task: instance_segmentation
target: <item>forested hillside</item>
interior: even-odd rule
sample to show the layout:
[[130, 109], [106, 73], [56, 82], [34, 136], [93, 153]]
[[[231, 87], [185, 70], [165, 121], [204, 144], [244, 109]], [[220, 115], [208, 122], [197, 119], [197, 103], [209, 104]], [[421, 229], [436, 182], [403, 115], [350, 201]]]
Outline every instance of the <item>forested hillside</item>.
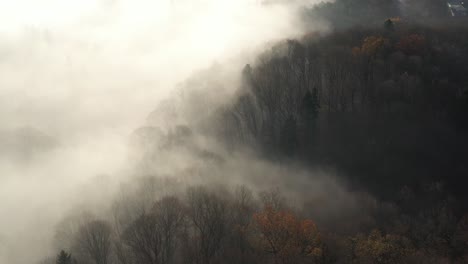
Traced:
[[274, 47], [263, 55], [252, 65], [247, 65], [243, 72], [244, 83], [238, 99], [226, 113], [226, 138], [232, 138], [233, 143], [256, 144], [267, 154], [302, 160], [308, 164], [335, 166], [344, 171], [351, 179], [372, 189], [378, 194], [393, 196], [398, 189], [406, 185], [423, 185], [433, 181], [443, 181], [458, 195], [465, 195], [464, 186], [467, 182], [468, 168], [466, 164], [468, 153], [468, 90], [468, 34], [465, 27], [461, 26], [448, 29], [427, 28], [408, 25], [402, 22], [388, 20], [377, 29], [355, 29], [335, 33], [322, 37], [312, 34], [301, 40], [289, 40]]

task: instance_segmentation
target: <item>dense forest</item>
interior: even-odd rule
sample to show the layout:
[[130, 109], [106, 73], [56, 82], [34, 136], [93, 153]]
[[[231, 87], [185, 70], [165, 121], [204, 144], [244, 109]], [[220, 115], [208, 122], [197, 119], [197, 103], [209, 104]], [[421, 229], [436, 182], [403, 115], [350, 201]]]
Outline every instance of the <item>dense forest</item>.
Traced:
[[[145, 170], [123, 186], [102, 218], [75, 212], [57, 226], [56, 235], [57, 256], [51, 256], [40, 263], [85, 264], [250, 263], [468, 263], [468, 197], [466, 193], [468, 170], [468, 31], [465, 18], [450, 18], [444, 1], [339, 0], [302, 10], [306, 21], [321, 19], [330, 23], [330, 31], [309, 33], [297, 39], [285, 40], [273, 45], [240, 70], [240, 82], [233, 97], [213, 107], [200, 103], [209, 100], [203, 90], [220, 86], [217, 79], [189, 82], [191, 89], [198, 84], [201, 92], [188, 95], [181, 104], [196, 102], [188, 111], [191, 124], [177, 124], [166, 103], [155, 115], [168, 115], [174, 122], [172, 129], [166, 131], [149, 125], [136, 131], [132, 140], [146, 149], [139, 157]], [[335, 192], [330, 183], [317, 185], [328, 193], [318, 198], [309, 191], [308, 177], [319, 171], [332, 171], [346, 189], [346, 195]], [[163, 169], [171, 156], [195, 166], [168, 172]], [[273, 167], [288, 167], [283, 171], [265, 170], [263, 164]], [[217, 74], [211, 68], [199, 77]], [[253, 156], [264, 163], [249, 163]], [[153, 167], [159, 168], [159, 176], [152, 173]], [[352, 206], [340, 200], [353, 200]]]

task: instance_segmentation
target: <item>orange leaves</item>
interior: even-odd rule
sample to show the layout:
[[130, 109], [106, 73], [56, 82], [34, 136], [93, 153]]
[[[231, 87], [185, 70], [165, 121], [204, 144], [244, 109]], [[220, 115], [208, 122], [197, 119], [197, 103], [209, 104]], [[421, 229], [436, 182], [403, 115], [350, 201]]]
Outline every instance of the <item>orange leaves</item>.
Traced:
[[426, 40], [424, 36], [419, 34], [412, 34], [401, 38], [399, 42], [396, 44], [396, 48], [406, 53], [407, 54], [417, 54], [421, 53], [426, 45]]
[[400, 39], [396, 44], [390, 43], [389, 39], [379, 36], [369, 36], [364, 39], [360, 47], [353, 47], [351, 51], [354, 56], [364, 55], [373, 57], [379, 54], [383, 50], [387, 48], [392, 49], [394, 48], [403, 52], [409, 55], [415, 55], [420, 54], [424, 52], [426, 47], [426, 39], [423, 35], [417, 34], [412, 34], [401, 37]]
[[365, 54], [370, 55], [375, 55], [384, 45], [387, 41], [385, 38], [378, 36], [372, 36], [365, 38], [363, 43], [361, 47], [361, 49]]
[[302, 253], [306, 254], [307, 255], [316, 255], [317, 253], [316, 249], [319, 249], [316, 247], [319, 243], [319, 237], [316, 225], [310, 220], [304, 220], [299, 223], [300, 228], [297, 233], [298, 243], [301, 248], [302, 246]]
[[352, 54], [356, 56], [361, 55], [374, 56], [381, 50], [382, 50], [384, 46], [388, 44], [389, 40], [385, 38], [380, 36], [369, 36], [364, 39], [362, 44], [361, 47], [354, 47], [352, 50]]
[[320, 241], [316, 225], [310, 220], [301, 220], [292, 213], [287, 211], [282, 211], [274, 210], [271, 206], [267, 206], [263, 211], [254, 215], [254, 220], [259, 231], [260, 235], [258, 245], [266, 252], [272, 254], [277, 258], [282, 260], [285, 264], [287, 259], [302, 256], [316, 256], [321, 254], [321, 251], [319, 247]]

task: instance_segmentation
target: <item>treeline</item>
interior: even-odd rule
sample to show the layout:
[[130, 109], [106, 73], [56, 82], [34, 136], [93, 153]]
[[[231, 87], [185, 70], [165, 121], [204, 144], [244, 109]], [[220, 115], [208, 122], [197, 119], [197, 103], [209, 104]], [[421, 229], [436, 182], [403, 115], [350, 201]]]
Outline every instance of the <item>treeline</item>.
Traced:
[[[58, 247], [65, 247], [57, 256], [55, 261], [60, 264], [75, 263], [93, 263], [97, 264], [120, 263], [124, 264], [209, 263], [307, 263], [321, 259], [323, 246], [318, 229], [315, 223], [303, 217], [295, 210], [287, 205], [285, 200], [278, 191], [263, 192], [256, 196], [247, 187], [239, 186], [233, 192], [219, 187], [214, 188], [199, 186], [188, 188], [179, 195], [168, 195], [158, 198], [152, 203], [144, 205], [138, 202], [138, 195], [134, 200], [116, 201], [112, 210], [113, 216], [106, 220], [100, 220], [90, 216], [84, 217], [77, 217], [62, 223], [57, 230], [57, 238], [60, 243]], [[141, 185], [140, 195], [148, 194]], [[51, 259], [41, 263], [50, 263], [55, 260]], [[164, 185], [163, 181], [157, 183]]]
[[[139, 195], [127, 199], [116, 198], [109, 216], [98, 217], [78, 214], [58, 225], [56, 238], [59, 251], [57, 257], [44, 260], [43, 264], [55, 263], [60, 264], [104, 264], [117, 263], [122, 264], [215, 263], [397, 263], [465, 263], [468, 259], [468, 215], [457, 217], [453, 212], [447, 194], [439, 183], [426, 186], [425, 193], [433, 202], [429, 205], [420, 203], [422, 197], [416, 196], [408, 187], [400, 192], [398, 204], [376, 203], [374, 208], [363, 213], [366, 217], [358, 216], [362, 221], [346, 222], [346, 217], [337, 222], [323, 220], [317, 223], [314, 219], [314, 208], [306, 204], [296, 206], [277, 189], [256, 193], [243, 185], [232, 189], [216, 185], [183, 187], [174, 182], [146, 178], [136, 190]], [[147, 197], [144, 204], [140, 198], [149, 195], [149, 182], [153, 182], [160, 188], [178, 189], [175, 193], [163, 195], [157, 190], [152, 191], [155, 196]]]
[[397, 21], [387, 20], [378, 30], [354, 29], [322, 37], [312, 34], [301, 40], [290, 40], [276, 46], [261, 56], [255, 64], [246, 66], [243, 72], [243, 84], [237, 100], [221, 115], [224, 122], [222, 135], [232, 146], [243, 145], [255, 146], [269, 157], [286, 157], [302, 160], [307, 164], [336, 167], [360, 185], [364, 185], [376, 194], [392, 199], [395, 192], [407, 185], [414, 187], [433, 181], [444, 181], [457, 197], [465, 196], [468, 171], [467, 163], [468, 151], [468, 34], [466, 28], [462, 27], [439, 30], [401, 24]]
[[321, 21], [328, 23], [332, 30], [342, 30], [352, 28], [357, 26], [370, 28], [379, 26], [383, 18], [400, 18], [417, 23], [426, 23], [437, 24], [447, 20], [449, 17], [449, 12], [447, 4], [447, 0], [413, 0], [409, 1], [391, 0], [337, 0], [335, 1], [325, 1], [303, 11], [303, 15], [306, 21], [312, 24]]

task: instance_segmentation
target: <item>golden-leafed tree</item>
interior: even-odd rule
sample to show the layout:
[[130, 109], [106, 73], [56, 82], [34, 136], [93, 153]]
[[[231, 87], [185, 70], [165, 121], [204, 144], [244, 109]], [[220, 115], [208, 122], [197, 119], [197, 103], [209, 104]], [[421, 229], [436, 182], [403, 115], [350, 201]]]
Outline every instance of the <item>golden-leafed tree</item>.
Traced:
[[386, 46], [389, 42], [389, 40], [383, 37], [379, 36], [369, 36], [364, 39], [360, 47], [354, 47], [352, 50], [353, 55], [365, 55], [373, 57], [374, 56]]
[[413, 247], [410, 241], [406, 238], [401, 236], [389, 234], [383, 235], [379, 230], [374, 230], [367, 236], [360, 235], [353, 239], [352, 240], [352, 258], [350, 262], [355, 263], [379, 263], [383, 264], [400, 263], [404, 262], [409, 255], [413, 253]]

